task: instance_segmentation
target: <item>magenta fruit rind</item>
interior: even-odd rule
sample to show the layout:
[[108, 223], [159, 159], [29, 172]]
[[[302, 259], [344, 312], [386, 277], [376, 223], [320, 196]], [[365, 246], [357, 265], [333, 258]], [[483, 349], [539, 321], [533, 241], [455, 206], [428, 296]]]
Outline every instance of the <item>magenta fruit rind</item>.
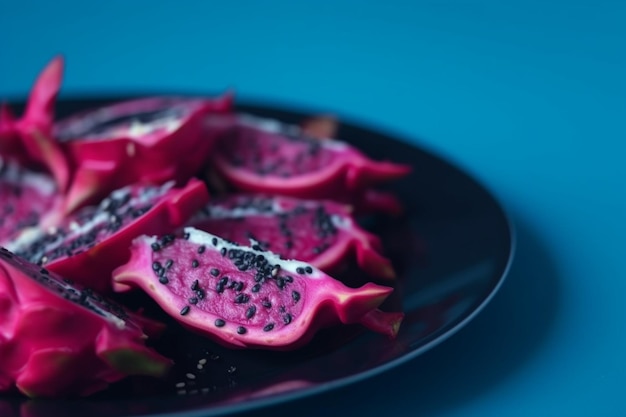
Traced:
[[328, 200], [314, 200], [256, 194], [232, 194], [213, 199], [186, 224], [190, 226], [215, 234], [243, 245], [249, 245], [251, 236], [262, 243], [263, 248], [279, 254], [284, 258], [305, 261], [328, 273], [336, 272], [351, 258], [356, 258], [358, 265], [371, 276], [386, 279], [394, 279], [395, 275], [391, 262], [380, 253], [382, 245], [378, 237], [360, 227], [352, 216], [350, 206]]
[[[310, 340], [319, 328], [341, 323], [348, 324], [360, 322], [366, 314], [375, 310], [394, 289], [369, 283], [355, 289], [348, 287], [306, 263], [293, 260], [285, 260], [268, 251], [260, 251], [233, 243], [211, 234], [192, 228], [184, 228], [185, 237], [178, 237], [164, 241], [160, 238], [144, 236], [133, 240], [131, 260], [113, 272], [114, 283], [142, 287], [166, 312], [186, 326], [228, 346], [242, 348], [291, 349], [301, 346]], [[231, 255], [256, 263], [247, 269], [231, 259]], [[170, 266], [154, 267], [165, 264], [169, 258], [173, 261]], [[203, 296], [196, 296], [199, 290]], [[258, 289], [252, 289], [258, 283]]]
[[163, 376], [173, 363], [145, 345], [147, 337], [139, 323], [133, 321], [133, 315], [123, 307], [83, 287], [73, 284], [57, 275], [26, 261], [0, 248], [0, 367], [0, 391], [15, 389], [30, 397], [86, 396], [106, 388], [109, 384], [120, 380], [129, 375]]
[[111, 273], [114, 268], [126, 262], [129, 255], [128, 248], [135, 237], [149, 233], [159, 234], [168, 232], [183, 225], [188, 218], [207, 202], [209, 197], [204, 183], [192, 178], [185, 187], [175, 188], [173, 181], [157, 186], [129, 186], [116, 190], [96, 207], [86, 207], [74, 214], [64, 218], [61, 222], [46, 230], [41, 229], [23, 236], [9, 248], [34, 263], [37, 263], [61, 275], [102, 292], [108, 292], [111, 288]]
[[66, 199], [66, 212], [71, 212], [82, 206], [96, 202], [112, 190], [132, 183], [158, 184], [172, 179], [181, 185], [198, 172], [213, 147], [218, 131], [205, 128], [205, 116], [210, 113], [226, 113], [230, 111], [234, 97], [229, 93], [215, 99], [171, 97], [155, 97], [126, 101], [76, 115], [55, 124], [55, 134], [66, 149], [72, 162], [74, 175]]
[[244, 114], [230, 117], [231, 128], [221, 138], [212, 157], [213, 169], [235, 188], [240, 190], [307, 198], [329, 198], [343, 201], [360, 198], [360, 194], [370, 187], [406, 176], [411, 170], [410, 166], [383, 161], [374, 161], [347, 143], [330, 139], [320, 140], [303, 136], [298, 126], [285, 124], [275, 120], [260, 118]]

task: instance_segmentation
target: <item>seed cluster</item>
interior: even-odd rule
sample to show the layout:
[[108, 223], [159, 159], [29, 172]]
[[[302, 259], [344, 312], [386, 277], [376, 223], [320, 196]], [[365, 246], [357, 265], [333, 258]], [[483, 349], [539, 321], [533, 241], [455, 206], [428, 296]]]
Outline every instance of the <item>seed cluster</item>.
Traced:
[[[242, 244], [248, 244], [251, 238], [254, 243], [252, 248], [259, 251], [270, 250], [282, 254], [284, 258], [295, 259], [311, 260], [328, 249], [336, 242], [339, 231], [332, 216], [323, 204], [307, 204], [303, 203], [289, 209], [283, 209], [279, 200], [269, 197], [246, 197], [222, 201], [215, 201], [206, 206], [204, 219], [198, 219], [204, 229]], [[276, 233], [282, 238], [277, 238]]]
[[92, 248], [98, 243], [114, 234], [124, 226], [144, 215], [153, 206], [154, 201], [143, 202], [139, 207], [133, 202], [130, 188], [123, 193], [119, 192], [103, 200], [97, 209], [88, 207], [79, 212], [74, 218], [72, 223], [51, 230], [29, 243], [26, 247], [18, 249], [15, 253], [38, 265], [44, 265], [57, 259], [77, 255]]
[[[245, 306], [244, 315], [233, 324], [237, 334], [245, 335], [249, 330], [245, 322], [253, 319], [261, 309], [266, 313], [274, 312], [267, 317], [276, 317], [261, 325], [264, 331], [268, 332], [277, 328], [277, 320], [283, 325], [289, 325], [294, 319], [293, 312], [287, 311], [286, 306], [281, 304], [274, 310], [269, 295], [257, 295], [263, 287], [269, 286], [270, 293], [277, 291], [289, 291], [283, 299], [292, 305], [301, 301], [303, 295], [297, 290], [288, 288], [295, 280], [294, 274], [288, 273], [282, 269], [280, 264], [274, 264], [268, 260], [264, 254], [219, 238], [211, 238], [207, 244], [201, 245], [189, 253], [197, 253], [198, 257], [193, 257], [188, 268], [202, 268], [200, 275], [188, 282], [186, 302], [179, 313], [182, 317], [193, 313], [194, 308], [203, 309], [204, 304], [199, 303], [211, 290], [211, 297], [217, 296], [222, 298], [211, 298], [211, 303], [222, 302]], [[177, 250], [167, 251], [167, 247], [182, 236], [166, 235], [151, 243], [153, 254], [152, 270], [162, 285], [170, 284], [169, 271], [178, 261], [171, 259]], [[227, 317], [214, 319], [213, 325], [217, 328], [228, 326]], [[221, 270], [216, 265], [223, 265], [223, 259], [232, 262], [233, 269]], [[302, 275], [313, 273], [313, 269], [307, 265], [296, 272]], [[219, 256], [220, 262], [211, 262], [211, 257]], [[185, 270], [185, 266], [176, 269], [176, 275]], [[189, 239], [189, 234], [184, 234], [181, 239]]]
[[254, 127], [246, 126], [236, 126], [228, 131], [225, 135], [228, 139], [220, 142], [222, 151], [232, 165], [236, 167], [245, 167], [260, 176], [272, 175], [287, 178], [316, 171], [328, 165], [332, 157], [332, 152], [326, 151], [323, 142], [300, 133], [287, 130], [280, 133], [270, 133]]
[[9, 237], [19, 230], [28, 227], [36, 226], [39, 222], [41, 215], [51, 208], [54, 203], [55, 188], [54, 181], [47, 175], [31, 171], [14, 161], [0, 157], [0, 200], [4, 204], [0, 210], [0, 232], [4, 237]]

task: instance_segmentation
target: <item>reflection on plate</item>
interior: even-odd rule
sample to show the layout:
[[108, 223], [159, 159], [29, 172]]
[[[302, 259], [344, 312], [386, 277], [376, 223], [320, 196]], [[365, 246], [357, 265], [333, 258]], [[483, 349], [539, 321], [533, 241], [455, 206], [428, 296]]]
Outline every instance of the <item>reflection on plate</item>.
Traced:
[[[438, 157], [388, 135], [342, 122], [337, 136], [354, 144], [377, 159], [387, 158], [397, 162], [408, 163], [415, 167], [413, 174], [392, 186], [406, 206], [406, 214], [399, 218], [372, 218], [367, 226], [382, 237], [385, 248], [399, 275], [396, 290], [385, 306], [405, 311], [406, 316], [397, 339], [392, 341], [382, 336], [353, 327], [323, 330], [310, 345], [296, 352], [274, 352], [227, 350], [172, 325], [159, 346], [163, 353], [175, 359], [177, 364], [172, 377], [166, 381], [133, 378], [123, 381], [106, 392], [81, 400], [36, 401], [13, 397], [0, 397], [0, 416], [40, 417], [54, 415], [102, 417], [115, 417], [171, 413], [176, 416], [214, 416], [270, 405], [346, 385], [399, 365], [429, 349], [462, 327], [486, 304], [504, 279], [512, 257], [514, 242], [511, 226], [501, 207], [483, 187], [463, 172]], [[304, 113], [242, 103], [240, 110], [292, 122], [300, 122], [308, 116]], [[120, 99], [110, 97], [97, 99], [69, 99], [58, 102], [59, 116]], [[198, 378], [182, 387], [175, 385], [191, 370]], [[207, 360], [203, 370], [197, 371], [197, 362]]]

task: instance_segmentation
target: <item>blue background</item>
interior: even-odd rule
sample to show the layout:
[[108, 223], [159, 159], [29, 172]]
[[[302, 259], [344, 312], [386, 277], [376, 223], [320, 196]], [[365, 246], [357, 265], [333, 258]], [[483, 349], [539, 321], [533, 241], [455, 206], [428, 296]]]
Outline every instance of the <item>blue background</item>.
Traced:
[[223, 2], [201, 1], [13, 2], [0, 0], [0, 98], [24, 97], [38, 72], [54, 54], [63, 53], [67, 60], [63, 93], [160, 90], [215, 93], [235, 86], [241, 99], [257, 99], [333, 112], [399, 133], [454, 161], [487, 185], [510, 211], [518, 229], [518, 253], [507, 282], [491, 304], [465, 329], [438, 347], [402, 367], [345, 389], [272, 409], [272, 414], [312, 416], [345, 414], [411, 416], [626, 415], [626, 247], [626, 124], [626, 2], [472, 1], [247, 1]]

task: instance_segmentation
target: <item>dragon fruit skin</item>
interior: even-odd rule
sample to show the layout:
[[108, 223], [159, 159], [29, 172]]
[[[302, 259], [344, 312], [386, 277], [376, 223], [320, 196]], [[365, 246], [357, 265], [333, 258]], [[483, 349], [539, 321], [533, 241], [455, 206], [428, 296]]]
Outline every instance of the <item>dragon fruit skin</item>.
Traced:
[[106, 388], [109, 384], [120, 380], [129, 375], [163, 376], [173, 363], [145, 345], [146, 336], [138, 323], [133, 320], [133, 315], [117, 304], [22, 259], [1, 248], [0, 260], [0, 392], [16, 389], [30, 397], [86, 396]]
[[64, 146], [72, 164], [74, 175], [68, 192], [65, 212], [69, 213], [80, 207], [97, 202], [111, 191], [133, 183], [158, 184], [172, 179], [182, 184], [197, 173], [213, 146], [219, 129], [205, 129], [204, 119], [208, 113], [228, 113], [232, 108], [233, 97], [230, 93], [214, 99], [167, 97], [153, 97], [121, 102], [69, 117], [55, 124], [54, 134]]
[[286, 259], [297, 259], [310, 264], [328, 273], [337, 272], [347, 259], [355, 256], [359, 267], [373, 277], [388, 279], [395, 279], [395, 273], [390, 261], [380, 254], [382, 245], [378, 237], [361, 228], [352, 217], [350, 206], [327, 200], [311, 200], [255, 194], [234, 194], [226, 196], [214, 198], [187, 223], [188, 225], [243, 245], [248, 245], [251, 237], [262, 244], [263, 249], [271, 251]]
[[54, 177], [60, 191], [65, 191], [68, 185], [71, 173], [67, 158], [59, 143], [52, 138], [52, 132], [56, 99], [60, 89], [63, 75], [64, 61], [62, 57], [58, 56], [51, 61], [39, 75], [32, 88], [23, 116], [17, 120], [6, 105], [0, 106], [0, 154], [17, 159], [23, 166], [47, 169]]
[[199, 208], [207, 203], [209, 196], [205, 184], [196, 179], [191, 179], [185, 187], [173, 188], [173, 181], [160, 186], [129, 186], [115, 191], [98, 206], [88, 206], [69, 216], [50, 230], [31, 234], [9, 248], [33, 263], [40, 264], [50, 270], [86, 286], [105, 293], [111, 291], [111, 272], [117, 266], [126, 262], [129, 255], [128, 248], [135, 237], [148, 233], [165, 234], [184, 224]]
[[[344, 202], [353, 202], [366, 204], [370, 201], [377, 204], [382, 198], [371, 198], [366, 194], [373, 186], [404, 177], [411, 171], [412, 167], [384, 161], [374, 161], [346, 143], [329, 139], [321, 140], [303, 135], [299, 126], [287, 125], [274, 120], [257, 118], [249, 115], [231, 116], [231, 127], [221, 134], [215, 151], [211, 157], [211, 169], [236, 189], [240, 191], [264, 193], [311, 199], [331, 199]], [[397, 211], [397, 200], [390, 205], [387, 198], [382, 205], [375, 205], [368, 208]]]
[[37, 225], [42, 217], [48, 212], [58, 210], [61, 204], [61, 199], [58, 195], [55, 181], [45, 174], [27, 170], [14, 161], [0, 158], [0, 200], [3, 204], [2, 215], [0, 219], [0, 245], [6, 244], [23, 230]]
[[223, 345], [236, 348], [258, 348], [280, 350], [294, 349], [307, 343], [320, 328], [342, 323], [360, 323], [365, 315], [377, 309], [394, 289], [369, 283], [355, 289], [350, 288], [306, 263], [282, 259], [276, 254], [239, 245], [194, 228], [184, 228], [184, 235], [166, 239], [146, 236], [133, 240], [131, 261], [112, 272], [115, 285], [141, 287], [169, 314], [188, 328], [203, 334]]

